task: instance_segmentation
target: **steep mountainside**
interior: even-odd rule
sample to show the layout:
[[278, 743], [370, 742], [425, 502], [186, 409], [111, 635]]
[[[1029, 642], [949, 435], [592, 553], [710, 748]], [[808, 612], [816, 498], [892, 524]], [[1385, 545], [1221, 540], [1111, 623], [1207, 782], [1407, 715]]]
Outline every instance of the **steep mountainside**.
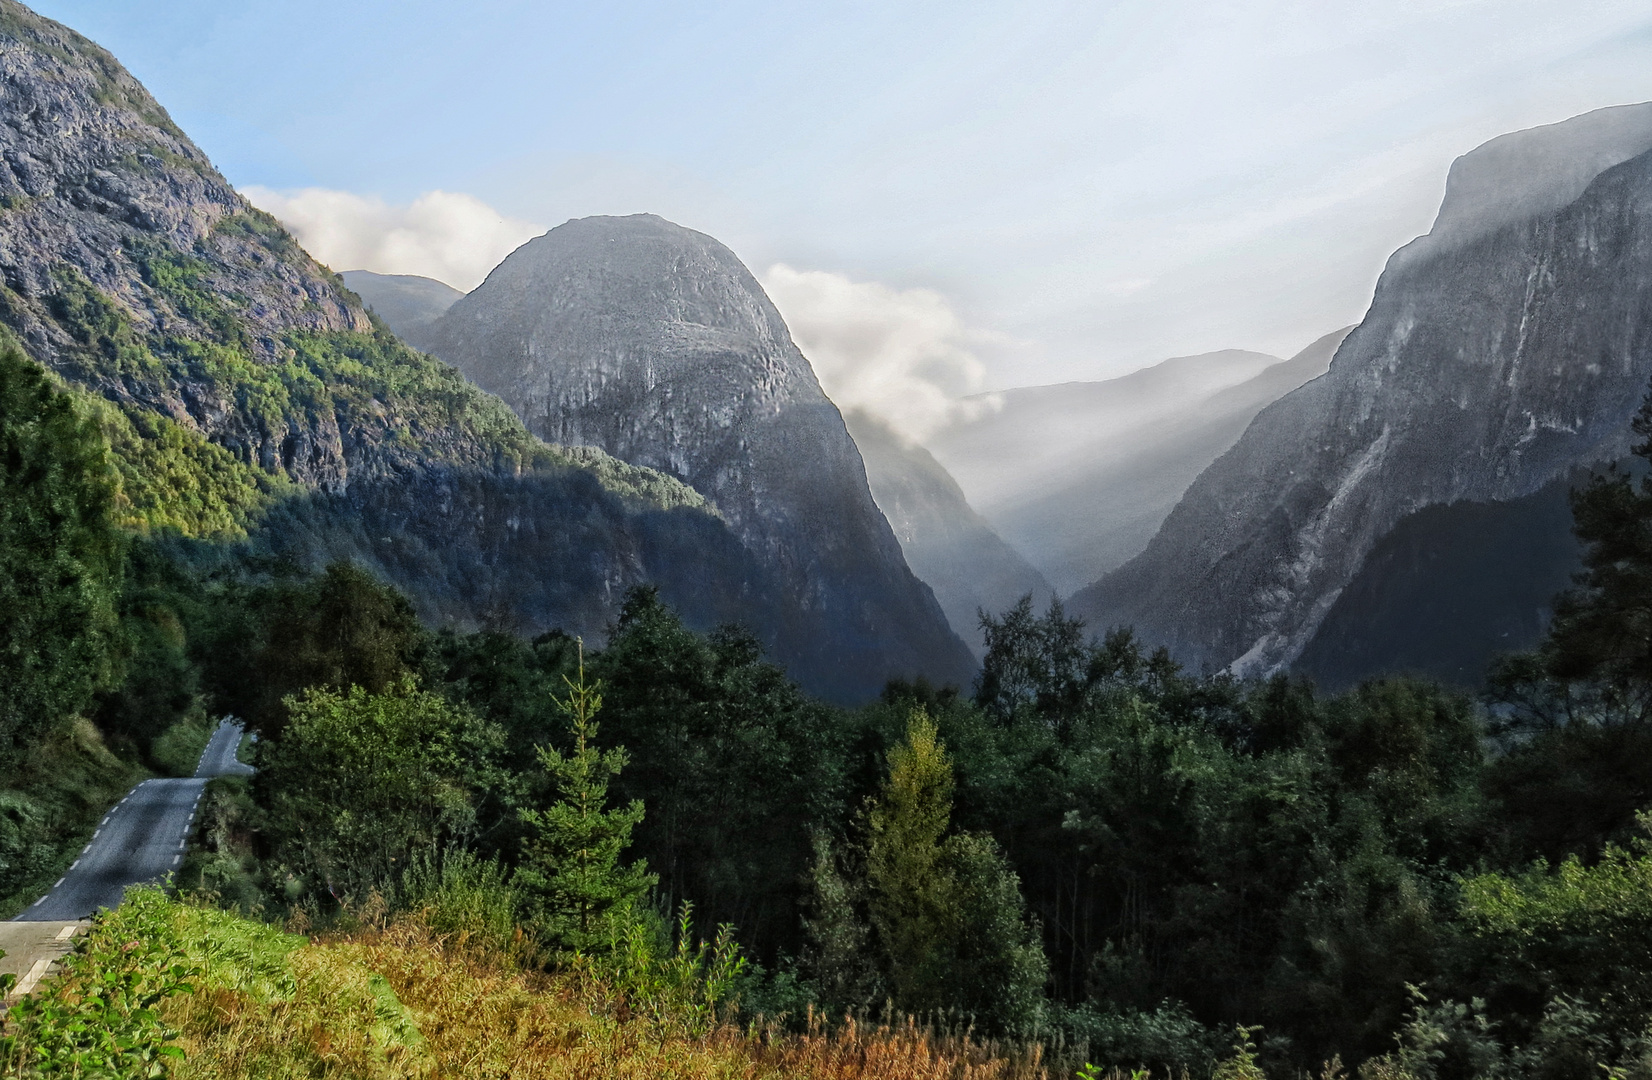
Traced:
[[926, 449], [906, 442], [879, 419], [857, 410], [845, 414], [846, 424], [863, 458], [870, 490], [894, 531], [912, 571], [932, 588], [951, 626], [980, 657], [985, 649], [979, 626], [979, 611], [998, 615], [1028, 594], [1033, 596], [1037, 610], [1044, 610], [1054, 593], [1048, 583], [971, 508], [957, 483]]
[[1581, 568], [1579, 545], [1570, 530], [1569, 481], [1560, 479], [1529, 496], [1505, 502], [1465, 502], [1428, 506], [1403, 518], [1374, 547], [1355, 576], [1340, 594], [1293, 668], [1327, 690], [1338, 691], [1378, 672], [1418, 673], [1472, 690], [1483, 685], [1489, 660], [1497, 654], [1531, 648], [1543, 637], [1555, 595], [1570, 585], [1572, 574]]
[[1069, 595], [1140, 552], [1193, 479], [1236, 440], [1260, 408], [1323, 372], [1344, 331], [1319, 340], [1289, 361], [1237, 350], [1173, 359], [1114, 380], [1017, 389], [1002, 393], [1003, 408], [942, 431], [928, 443], [985, 518], [1063, 593]]
[[103, 425], [115, 452], [129, 526], [177, 531], [200, 559], [229, 559], [248, 549], [312, 564], [341, 554], [358, 558], [410, 593], [426, 619], [602, 634], [628, 584], [652, 582], [699, 627], [738, 616], [775, 648], [779, 660], [802, 667], [815, 619], [749, 555], [703, 498], [676, 480], [587, 449], [561, 450], [534, 439], [510, 410], [431, 357], [413, 351], [368, 317], [358, 298], [308, 256], [277, 223], [238, 196], [144, 89], [101, 48], [10, 0], [0, 0], [0, 322], [28, 353], [56, 374]]
[[817, 646], [804, 666], [824, 678], [873, 689], [889, 677], [924, 674], [937, 681], [967, 682], [975, 668], [972, 656], [950, 629], [931, 592], [908, 569], [897, 541], [868, 491], [863, 463], [836, 407], [827, 399], [766, 294], [734, 254], [713, 239], [650, 215], [573, 220], [520, 247], [432, 326], [428, 346], [483, 388], [502, 397], [538, 436], [558, 443], [594, 446], [619, 459], [675, 476], [712, 500], [746, 546], [790, 598], [817, 620]]
[[385, 275], [363, 270], [346, 270], [339, 275], [346, 286], [360, 297], [368, 309], [379, 316], [403, 341], [422, 348], [424, 336], [433, 322], [465, 294], [461, 291], [435, 279], [413, 275]]
[[[1405, 517], [1434, 504], [1522, 500], [1578, 468], [1622, 457], [1627, 449], [1629, 423], [1652, 369], [1652, 104], [1610, 110], [1491, 142], [1454, 165], [1440, 217], [1430, 234], [1395, 254], [1380, 280], [1370, 312], [1339, 349], [1328, 373], [1261, 411], [1239, 442], [1196, 481], [1143, 554], [1075, 598], [1074, 608], [1100, 625], [1127, 623], [1194, 664], [1258, 673], [1295, 662], [1381, 539]], [[1519, 215], [1486, 210], [1506, 180]], [[1581, 176], [1580, 162], [1600, 172]]]

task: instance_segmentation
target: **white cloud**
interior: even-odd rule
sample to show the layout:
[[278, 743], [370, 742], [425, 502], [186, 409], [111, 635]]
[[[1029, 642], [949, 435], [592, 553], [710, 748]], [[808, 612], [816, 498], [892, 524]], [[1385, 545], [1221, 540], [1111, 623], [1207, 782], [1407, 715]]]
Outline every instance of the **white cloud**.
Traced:
[[970, 418], [1001, 404], [993, 397], [964, 399], [981, 391], [986, 369], [970, 347], [981, 335], [966, 328], [945, 297], [934, 290], [919, 288], [899, 290], [874, 282], [857, 282], [839, 273], [797, 270], [777, 263], [764, 274], [763, 283], [831, 399], [843, 410], [862, 409], [886, 422], [903, 437], [919, 442], [954, 421]]
[[390, 274], [410, 274], [435, 278], [467, 292], [477, 286], [494, 266], [519, 245], [544, 231], [540, 225], [508, 217], [470, 195], [437, 190], [424, 193], [409, 204], [398, 205], [344, 191], [310, 188], [285, 193], [254, 185], [242, 190], [247, 199], [278, 218], [313, 256], [334, 270], [361, 269]]

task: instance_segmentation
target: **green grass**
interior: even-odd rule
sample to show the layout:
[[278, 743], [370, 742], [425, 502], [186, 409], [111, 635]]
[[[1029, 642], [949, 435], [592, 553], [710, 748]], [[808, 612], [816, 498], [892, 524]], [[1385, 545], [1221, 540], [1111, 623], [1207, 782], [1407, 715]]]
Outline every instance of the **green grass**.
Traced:
[[197, 708], [157, 737], [150, 748], [149, 756], [152, 762], [168, 776], [179, 777], [192, 777], [199, 764], [200, 758], [218, 725], [216, 721]]
[[966, 1035], [939, 1035], [911, 1025], [851, 1025], [831, 1033], [813, 1024], [807, 1034], [790, 1037], [771, 1027], [720, 1024], [692, 1034], [679, 1024], [633, 1013], [625, 997], [588, 968], [543, 974], [459, 935], [436, 933], [418, 914], [387, 920], [382, 907], [355, 912], [351, 927], [309, 936], [138, 889], [83, 938], [64, 978], [45, 983], [0, 1029], [13, 1038], [6, 1064], [21, 1073], [29, 1060], [67, 1061], [76, 1050], [106, 1048], [114, 1031], [132, 1045], [128, 1059], [171, 1057], [169, 1075], [177, 1079], [466, 1077], [481, 1080], [566, 1080], [595, 1076], [624, 1080], [744, 1078], [748, 1080], [1030, 1080], [1067, 1074], [1046, 1069], [1037, 1055], [975, 1042]]

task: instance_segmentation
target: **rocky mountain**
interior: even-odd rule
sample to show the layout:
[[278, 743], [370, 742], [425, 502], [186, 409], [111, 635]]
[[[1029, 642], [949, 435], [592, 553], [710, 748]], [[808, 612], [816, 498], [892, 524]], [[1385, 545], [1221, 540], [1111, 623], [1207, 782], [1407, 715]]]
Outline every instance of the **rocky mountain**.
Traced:
[[256, 553], [315, 567], [330, 558], [353, 557], [408, 592], [429, 622], [502, 626], [529, 632], [555, 627], [600, 638], [630, 584], [651, 583], [696, 626], [742, 621], [816, 689], [842, 699], [871, 694], [870, 676], [837, 684], [822, 657], [858, 665], [867, 649], [832, 649], [810, 602], [760, 563], [703, 497], [675, 479], [587, 448], [563, 449], [535, 439], [505, 405], [373, 323], [357, 297], [309, 257], [273, 219], [248, 205], [118, 61], [86, 39], [10, 0], [0, 0], [0, 332], [57, 375], [105, 429], [120, 477], [123, 516], [131, 528], [174, 535], [193, 559], [231, 561]]
[[710, 500], [785, 596], [816, 620], [813, 650], [797, 663], [817, 681], [875, 689], [890, 677], [923, 674], [939, 682], [967, 683], [975, 669], [972, 655], [950, 628], [930, 589], [912, 575], [891, 529], [869, 493], [862, 457], [773, 305], [737, 257], [714, 239], [650, 215], [573, 220], [518, 248], [432, 326], [427, 346], [483, 388], [502, 397], [535, 434], [553, 443], [596, 447], [615, 458], [676, 477]]
[[1001, 539], [971, 507], [957, 483], [927, 450], [902, 438], [885, 423], [861, 410], [851, 410], [844, 419], [863, 458], [871, 494], [893, 529], [912, 572], [932, 588], [952, 628], [978, 656], [985, 654], [978, 613], [1000, 614], [1029, 593], [1040, 611], [1046, 608], [1054, 592], [1038, 571]]
[[346, 286], [360, 297], [367, 308], [382, 319], [405, 342], [420, 347], [432, 323], [465, 293], [435, 279], [414, 275], [386, 275], [363, 270], [346, 270], [339, 275]]
[[[1236, 444], [1197, 479], [1143, 553], [1074, 598], [1073, 607], [1098, 626], [1127, 623], [1192, 664], [1254, 673], [1278, 670], [1347, 642], [1348, 610], [1330, 622], [1339, 602], [1379, 597], [1383, 567], [1412, 565], [1396, 527], [1409, 520], [1414, 533], [1449, 538], [1454, 560], [1494, 553], [1485, 528], [1461, 528], [1460, 521], [1486, 515], [1462, 504], [1511, 504], [1531, 498], [1582, 468], [1618, 459], [1628, 451], [1628, 425], [1652, 370], [1652, 104], [1614, 108], [1494, 140], [1457, 161], [1450, 173], [1440, 215], [1429, 234], [1396, 253], [1387, 264], [1367, 316], [1340, 346], [1328, 372], [1263, 410]], [[1307, 652], [1322, 628], [1337, 626], [1337, 639]], [[1455, 524], [1419, 512], [1456, 505]], [[1543, 512], [1504, 514], [1507, 520], [1541, 521]], [[1461, 634], [1484, 636], [1485, 627], [1464, 623]], [[1564, 560], [1564, 543], [1556, 542], [1547, 558]], [[1560, 530], [1559, 515], [1550, 513], [1546, 529]]]
[[1315, 342], [1289, 361], [1240, 349], [1172, 359], [1113, 380], [1014, 389], [997, 394], [1003, 406], [946, 429], [927, 441], [930, 450], [958, 479], [973, 506], [1065, 596], [1082, 587], [1139, 553], [1197, 475], [1235, 442], [1259, 409], [1324, 371], [1343, 331]]

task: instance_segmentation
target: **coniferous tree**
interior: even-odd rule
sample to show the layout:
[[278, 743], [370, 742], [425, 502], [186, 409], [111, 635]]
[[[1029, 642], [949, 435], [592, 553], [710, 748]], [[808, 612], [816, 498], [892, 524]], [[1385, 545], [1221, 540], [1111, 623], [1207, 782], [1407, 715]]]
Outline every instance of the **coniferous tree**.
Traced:
[[992, 1032], [1019, 1032], [1031, 1029], [1041, 1017], [1047, 968], [1037, 929], [1025, 920], [1019, 881], [990, 837], [965, 833], [946, 836], [951, 817], [954, 780], [951, 762], [931, 720], [922, 708], [910, 715], [906, 740], [891, 753], [889, 777], [867, 813], [866, 875], [870, 920], [885, 959], [895, 1006], [912, 1014], [958, 1007]]
[[544, 810], [523, 812], [523, 819], [531, 832], [518, 880], [535, 897], [541, 927], [551, 941], [572, 953], [600, 950], [614, 940], [617, 926], [656, 882], [642, 860], [623, 866], [619, 860], [630, 843], [632, 829], [643, 819], [644, 805], [639, 799], [620, 809], [607, 809], [608, 784], [628, 763], [623, 747], [600, 752], [594, 745], [599, 726], [595, 719], [602, 706], [601, 682], [586, 683], [581, 646], [576, 680], [564, 677], [569, 694], [556, 702], [569, 722], [575, 745], [567, 756], [552, 747], [540, 747], [538, 756], [560, 798]]
[[[1595, 680], [1607, 690], [1612, 704], [1643, 720], [1652, 708], [1652, 474], [1636, 482], [1622, 469], [1612, 468], [1571, 495], [1575, 534], [1585, 546], [1583, 572], [1577, 576], [1577, 586], [1557, 599], [1555, 615], [1541, 653], [1549, 673], [1560, 680]], [[1631, 453], [1652, 465], [1652, 396], [1649, 392], [1630, 424], [1638, 440]]]

